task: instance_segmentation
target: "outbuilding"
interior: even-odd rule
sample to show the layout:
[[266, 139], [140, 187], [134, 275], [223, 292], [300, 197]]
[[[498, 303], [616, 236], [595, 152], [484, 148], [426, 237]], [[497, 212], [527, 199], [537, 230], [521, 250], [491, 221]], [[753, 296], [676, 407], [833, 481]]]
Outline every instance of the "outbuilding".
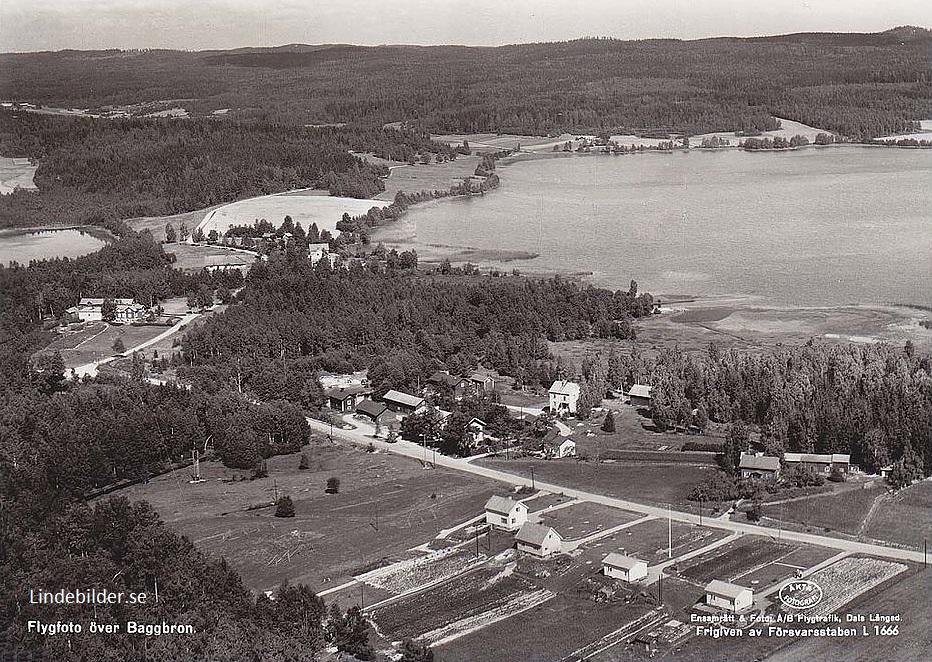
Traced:
[[746, 587], [718, 580], [712, 580], [705, 588], [707, 605], [733, 613], [737, 613], [749, 608], [753, 603], [753, 591]]
[[393, 411], [405, 414], [414, 413], [424, 408], [426, 405], [424, 398], [395, 390], [390, 390], [382, 396], [382, 401]]
[[628, 394], [630, 405], [638, 407], [650, 407], [652, 402], [652, 387], [644, 384], [634, 384], [630, 389]]
[[525, 504], [507, 497], [497, 496], [492, 496], [485, 505], [486, 522], [494, 527], [510, 531], [519, 530], [527, 521], [528, 509]]
[[374, 424], [382, 425], [392, 418], [392, 413], [384, 403], [375, 402], [369, 399], [365, 399], [356, 404], [355, 413], [359, 416], [369, 419]]
[[610, 553], [603, 560], [603, 574], [608, 577], [616, 578], [628, 582], [632, 582], [637, 581], [646, 577], [648, 573], [648, 566], [646, 562], [638, 558], [617, 553]]
[[550, 556], [561, 551], [562, 545], [562, 538], [554, 528], [526, 521], [516, 535], [515, 541], [517, 550], [542, 558]]
[[544, 444], [544, 456], [551, 458], [562, 458], [575, 456], [577, 454], [576, 447], [576, 443], [572, 440], [567, 438], [558, 443], [555, 442]]
[[740, 458], [739, 469], [742, 477], [746, 479], [762, 479], [774, 477], [778, 475], [781, 467], [780, 460], [778, 457], [742, 453]]

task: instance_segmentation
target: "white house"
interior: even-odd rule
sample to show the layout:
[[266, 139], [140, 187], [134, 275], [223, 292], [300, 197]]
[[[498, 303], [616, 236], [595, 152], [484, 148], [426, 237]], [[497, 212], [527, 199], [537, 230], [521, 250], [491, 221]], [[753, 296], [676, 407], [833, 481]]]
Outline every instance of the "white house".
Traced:
[[575, 413], [577, 410], [577, 405], [580, 394], [580, 385], [573, 382], [565, 380], [559, 380], [554, 382], [549, 391], [549, 404], [551, 412], [556, 414], [565, 413]]
[[753, 590], [734, 584], [718, 580], [713, 580], [705, 587], [706, 597], [706, 602], [709, 606], [735, 613], [742, 611], [750, 607], [753, 602]]
[[609, 577], [621, 579], [627, 582], [632, 582], [637, 581], [646, 577], [648, 573], [648, 566], [646, 562], [638, 558], [616, 553], [610, 553], [603, 560], [603, 574]]
[[329, 243], [312, 243], [308, 245], [309, 251], [309, 259], [312, 265], [317, 263], [322, 259], [329, 254]]
[[[146, 308], [130, 298], [115, 298], [110, 300], [114, 306], [113, 312], [114, 316], [112, 321], [118, 323], [130, 323], [138, 321], [144, 316]], [[82, 321], [103, 321], [103, 305], [107, 299], [84, 297], [80, 299], [79, 304], [66, 310], [68, 314]]]
[[510, 531], [517, 530], [527, 522], [528, 512], [527, 506], [521, 502], [507, 497], [492, 496], [485, 505], [486, 522], [492, 526]]
[[572, 440], [567, 438], [558, 444], [556, 442], [545, 444], [544, 449], [544, 453], [547, 457], [560, 458], [575, 456], [577, 452], [576, 449], [576, 443]]
[[562, 538], [552, 527], [526, 522], [519, 531], [515, 539], [517, 550], [542, 558], [561, 552]]
[[487, 437], [485, 433], [486, 423], [478, 418], [473, 418], [465, 425], [465, 434], [470, 438], [469, 446], [474, 447], [484, 442]]

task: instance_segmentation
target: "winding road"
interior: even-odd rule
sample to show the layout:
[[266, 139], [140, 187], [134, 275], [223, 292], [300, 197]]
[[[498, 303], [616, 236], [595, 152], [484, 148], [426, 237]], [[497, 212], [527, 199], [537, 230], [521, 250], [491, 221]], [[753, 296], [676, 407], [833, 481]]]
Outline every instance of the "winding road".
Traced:
[[[793, 542], [815, 545], [850, 553], [860, 553], [893, 560], [921, 563], [925, 560], [923, 552], [786, 530], [780, 531], [747, 523], [704, 517], [701, 525], [738, 534], [758, 535]], [[406, 441], [390, 443], [375, 439], [362, 427], [352, 430], [333, 427], [332, 432], [334, 438], [359, 445], [367, 446], [372, 443], [378, 450], [412, 458], [424, 462], [502, 482], [514, 486], [531, 486], [531, 479], [499, 470], [472, 464], [469, 458], [454, 458], [427, 451], [422, 446]], [[628, 511], [690, 524], [699, 524], [699, 516], [694, 514], [635, 502], [537, 480], [536, 488], [574, 498]], [[308, 417], [308, 422], [312, 429], [325, 434], [331, 434], [331, 425]]]

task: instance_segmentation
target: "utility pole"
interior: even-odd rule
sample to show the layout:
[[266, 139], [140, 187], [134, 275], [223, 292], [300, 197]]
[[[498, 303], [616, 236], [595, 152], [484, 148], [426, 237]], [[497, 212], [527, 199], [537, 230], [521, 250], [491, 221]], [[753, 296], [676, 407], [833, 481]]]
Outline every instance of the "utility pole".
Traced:
[[532, 489], [536, 489], [534, 470], [533, 466], [530, 467], [530, 468], [532, 487]]
[[661, 570], [658, 577], [658, 603], [662, 604], [662, 583], [663, 571]]
[[672, 505], [668, 503], [668, 558], [672, 558]]
[[702, 526], [702, 508], [703, 502], [701, 497], [699, 497], [699, 525]]

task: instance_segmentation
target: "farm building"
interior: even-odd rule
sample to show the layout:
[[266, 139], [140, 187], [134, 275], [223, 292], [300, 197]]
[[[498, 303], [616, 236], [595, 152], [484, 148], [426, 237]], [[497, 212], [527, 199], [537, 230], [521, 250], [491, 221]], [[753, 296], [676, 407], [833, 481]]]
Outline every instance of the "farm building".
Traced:
[[427, 406], [424, 398], [417, 396], [394, 390], [390, 390], [382, 396], [382, 400], [390, 410], [403, 414], [415, 413]]
[[543, 558], [561, 552], [562, 537], [551, 527], [525, 521], [515, 538], [517, 550], [526, 553]]
[[370, 391], [368, 388], [361, 385], [351, 385], [349, 386], [334, 387], [325, 390], [325, 396], [327, 397], [329, 407], [340, 412], [354, 412], [357, 406]]
[[563, 413], [575, 413], [577, 409], [577, 405], [580, 394], [580, 386], [574, 382], [563, 380], [559, 380], [554, 382], [549, 390], [549, 405], [551, 412], [556, 414]]
[[734, 613], [742, 611], [750, 607], [753, 602], [753, 591], [748, 588], [718, 580], [713, 580], [705, 587], [706, 603], [710, 606]]
[[781, 467], [779, 458], [770, 456], [742, 453], [739, 465], [739, 470], [743, 478], [750, 479], [757, 479], [774, 477], [778, 475]]
[[826, 474], [830, 473], [833, 469], [837, 469], [843, 473], [848, 474], [850, 470], [850, 455], [846, 454], [816, 454], [794, 453], [788, 452], [783, 454], [783, 463], [788, 470], [799, 466], [817, 473], [822, 473]]
[[393, 414], [384, 403], [376, 402], [369, 399], [364, 399], [359, 401], [355, 408], [356, 415], [369, 419], [374, 424], [384, 424], [393, 418]]
[[485, 512], [486, 522], [493, 526], [510, 531], [517, 530], [527, 522], [528, 510], [525, 504], [507, 497], [492, 496], [485, 505]]
[[468, 378], [451, 374], [447, 371], [437, 371], [428, 378], [424, 390], [425, 394], [430, 393], [441, 393], [447, 388], [452, 395], [454, 399], [458, 400], [464, 397], [471, 389], [471, 383]]
[[652, 400], [652, 386], [641, 384], [634, 384], [629, 391], [628, 395], [631, 406], [642, 407], [650, 407]]
[[570, 439], [565, 439], [558, 443], [556, 441], [549, 443], [545, 443], [543, 448], [544, 457], [557, 458], [571, 457], [576, 455], [576, 443]]
[[632, 582], [637, 581], [646, 577], [648, 573], [648, 566], [646, 562], [638, 558], [616, 553], [610, 553], [603, 560], [603, 574], [609, 577], [621, 579], [627, 582]]
[[494, 391], [495, 386], [495, 381], [491, 376], [480, 373], [472, 373], [468, 378], [474, 391], [478, 394]]
[[[130, 298], [116, 298], [108, 300], [113, 303], [113, 320], [108, 320], [117, 323], [132, 323], [140, 320], [145, 313], [146, 308]], [[104, 305], [107, 299], [101, 298], [91, 298], [85, 297], [80, 299], [79, 304], [66, 310], [68, 314], [82, 321], [103, 321]]]

